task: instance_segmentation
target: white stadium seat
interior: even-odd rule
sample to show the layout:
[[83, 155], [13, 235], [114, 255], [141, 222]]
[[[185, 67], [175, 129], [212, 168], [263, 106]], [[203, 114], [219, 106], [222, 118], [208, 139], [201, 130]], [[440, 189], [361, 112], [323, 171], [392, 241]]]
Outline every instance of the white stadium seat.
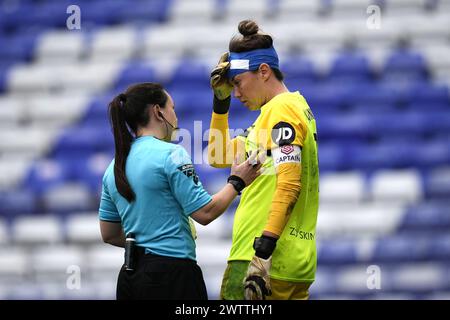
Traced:
[[68, 217], [66, 221], [66, 228], [67, 236], [68, 240], [72, 242], [91, 243], [99, 243], [102, 241], [100, 231], [98, 214], [94, 213], [82, 213], [78, 214], [73, 214]]
[[40, 63], [73, 63], [80, 59], [86, 49], [85, 40], [83, 34], [81, 33], [62, 31], [52, 31], [43, 34], [38, 40], [36, 50], [36, 60]]
[[118, 27], [114, 28], [106, 28], [99, 31], [93, 36], [90, 55], [91, 61], [122, 61], [131, 58], [137, 49], [137, 33], [135, 28], [129, 27]]
[[19, 280], [23, 280], [23, 277], [25, 277], [29, 269], [29, 257], [27, 253], [23, 248], [17, 247], [3, 247], [0, 251], [0, 277], [2, 284]]
[[78, 183], [65, 183], [64, 185], [60, 185], [52, 188], [44, 194], [43, 199], [46, 209], [50, 211], [69, 211], [77, 209], [82, 210], [85, 208], [90, 206], [90, 201], [92, 201], [92, 196], [90, 192], [84, 184]]
[[365, 180], [361, 173], [357, 172], [350, 172], [348, 173], [342, 173], [328, 174], [321, 177], [320, 186], [320, 199], [324, 202], [335, 202], [358, 203], [365, 199], [366, 195], [365, 184]]
[[216, 1], [212, 0], [175, 0], [172, 4], [170, 9], [169, 16], [169, 20], [173, 23], [185, 25], [192, 24], [197, 24], [200, 22], [211, 22], [214, 17], [215, 12], [216, 8]]
[[15, 220], [12, 227], [13, 240], [18, 243], [27, 244], [31, 245], [42, 243], [54, 244], [63, 240], [63, 236], [60, 218], [53, 216], [24, 216], [16, 219]]
[[85, 257], [86, 261], [86, 267], [91, 277], [97, 281], [116, 281], [120, 269], [124, 262], [124, 249], [117, 247], [104, 243], [105, 244], [91, 246], [87, 249]]
[[53, 246], [45, 246], [36, 248], [31, 251], [31, 265], [36, 281], [41, 282], [46, 282], [50, 279], [63, 281], [62, 284], [64, 285], [69, 277], [78, 273], [79, 271], [82, 277], [84, 271], [85, 263], [82, 249], [74, 246], [57, 245]]
[[419, 174], [416, 170], [393, 171], [382, 170], [375, 173], [371, 182], [371, 193], [374, 201], [409, 202], [416, 202], [423, 198], [423, 189], [421, 179]]
[[[22, 157], [17, 157], [19, 158], [0, 159], [0, 190], [9, 190], [14, 187], [18, 186], [22, 179], [25, 175], [27, 169], [32, 162], [30, 158]], [[2, 136], [0, 133], [0, 137]]]

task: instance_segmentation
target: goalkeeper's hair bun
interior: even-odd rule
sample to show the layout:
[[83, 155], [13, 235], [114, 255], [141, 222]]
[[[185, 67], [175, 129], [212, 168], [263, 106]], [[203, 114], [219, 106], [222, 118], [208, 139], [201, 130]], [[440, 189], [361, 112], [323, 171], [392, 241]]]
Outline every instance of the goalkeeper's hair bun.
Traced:
[[251, 20], [244, 20], [239, 23], [238, 28], [239, 32], [245, 37], [251, 36], [257, 34], [259, 30], [259, 27], [255, 21]]
[[230, 40], [229, 45], [229, 51], [234, 52], [243, 52], [257, 49], [270, 48], [273, 44], [273, 40], [271, 36], [265, 33], [261, 30], [256, 22], [252, 20], [244, 20], [239, 23], [238, 28], [241, 35], [236, 35]]

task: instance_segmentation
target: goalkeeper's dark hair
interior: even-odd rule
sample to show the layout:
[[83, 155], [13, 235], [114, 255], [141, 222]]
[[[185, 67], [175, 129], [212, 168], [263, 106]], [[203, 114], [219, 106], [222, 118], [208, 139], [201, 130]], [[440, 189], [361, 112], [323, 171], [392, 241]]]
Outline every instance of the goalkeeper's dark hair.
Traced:
[[108, 111], [111, 125], [114, 137], [115, 147], [115, 156], [114, 173], [116, 186], [120, 194], [131, 203], [135, 198], [135, 194], [130, 185], [126, 176], [126, 162], [131, 146], [133, 140], [139, 126], [146, 126], [150, 119], [149, 107], [158, 104], [161, 108], [165, 107], [168, 97], [164, 89], [160, 84], [154, 83], [143, 83], [133, 85], [127, 88], [126, 92], [118, 95], [109, 103]]
[[[260, 31], [259, 27], [255, 21], [251, 20], [244, 20], [239, 23], [238, 28], [239, 31], [242, 36], [237, 35], [232, 38], [229, 43], [229, 51], [238, 53], [243, 52], [259, 49], [263, 49], [270, 48], [273, 44], [273, 40], [271, 36], [267, 34]], [[274, 72], [275, 76], [279, 81], [283, 81], [284, 77], [283, 73], [279, 69], [271, 68]]]

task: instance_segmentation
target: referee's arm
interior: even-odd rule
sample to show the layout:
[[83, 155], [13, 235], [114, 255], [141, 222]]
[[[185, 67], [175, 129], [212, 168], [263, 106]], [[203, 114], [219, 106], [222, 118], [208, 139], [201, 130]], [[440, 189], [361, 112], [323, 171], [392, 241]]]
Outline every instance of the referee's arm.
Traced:
[[102, 239], [104, 242], [115, 246], [121, 247], [125, 247], [125, 237], [122, 226], [120, 222], [114, 222], [102, 220], [100, 220], [100, 228]]

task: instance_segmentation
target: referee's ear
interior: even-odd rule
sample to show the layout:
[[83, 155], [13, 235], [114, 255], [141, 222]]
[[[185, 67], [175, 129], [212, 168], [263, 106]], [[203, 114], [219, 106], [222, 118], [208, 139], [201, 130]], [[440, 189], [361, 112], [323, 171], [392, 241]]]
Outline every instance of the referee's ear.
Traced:
[[163, 121], [163, 118], [160, 105], [159, 104], [155, 104], [152, 109], [152, 113], [153, 113], [151, 118], [153, 118], [159, 121]]

